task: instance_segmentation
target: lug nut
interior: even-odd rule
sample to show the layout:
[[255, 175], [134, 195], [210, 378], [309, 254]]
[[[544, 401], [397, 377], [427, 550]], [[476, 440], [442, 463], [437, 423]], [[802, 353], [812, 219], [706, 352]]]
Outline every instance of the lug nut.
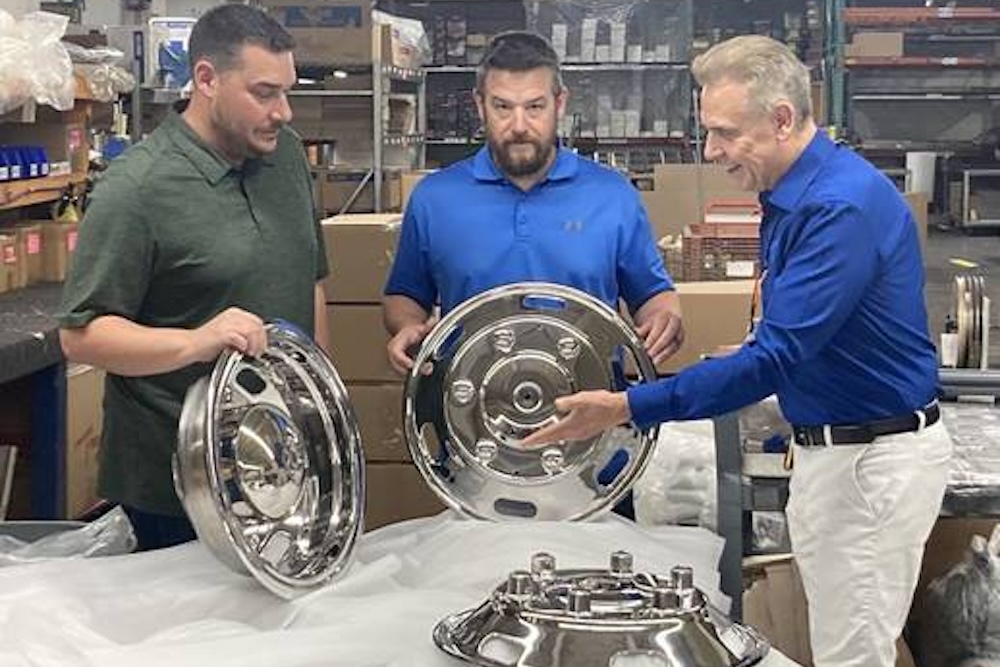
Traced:
[[516, 341], [516, 337], [512, 329], [506, 328], [497, 330], [493, 334], [493, 344], [494, 350], [502, 354], [508, 354], [513, 350]]
[[475, 387], [471, 381], [466, 379], [455, 380], [451, 387], [450, 393], [453, 403], [459, 406], [463, 406], [467, 405], [473, 401], [476, 392]]
[[483, 464], [489, 464], [496, 457], [498, 450], [498, 445], [494, 442], [490, 440], [481, 440], [476, 443], [475, 450], [477, 459]]
[[620, 550], [612, 553], [610, 557], [610, 572], [616, 576], [622, 576], [631, 575], [633, 568], [633, 558], [632, 554], [626, 551]]
[[591, 592], [588, 590], [576, 588], [570, 590], [567, 599], [568, 611], [576, 613], [589, 613], [591, 609]]
[[557, 345], [557, 349], [560, 356], [565, 360], [570, 361], [575, 359], [579, 356], [580, 350], [580, 345], [578, 340], [572, 337], [567, 336], [558, 340]]
[[563, 470], [564, 464], [564, 454], [559, 448], [548, 448], [541, 453], [541, 464], [546, 473], [551, 474], [555, 474]]
[[538, 552], [531, 556], [531, 573], [535, 575], [544, 575], [551, 576], [556, 567], [556, 562], [555, 557], [548, 553], [544, 552]]
[[653, 603], [655, 608], [662, 610], [676, 611], [680, 609], [681, 605], [681, 600], [676, 590], [670, 587], [661, 586], [653, 590]]
[[693, 569], [688, 566], [675, 566], [671, 571], [671, 580], [673, 588], [680, 592], [689, 590], [694, 588], [693, 579]]
[[532, 591], [532, 579], [530, 573], [522, 570], [518, 570], [510, 574], [506, 586], [506, 593], [510, 595], [520, 596], [529, 595]]

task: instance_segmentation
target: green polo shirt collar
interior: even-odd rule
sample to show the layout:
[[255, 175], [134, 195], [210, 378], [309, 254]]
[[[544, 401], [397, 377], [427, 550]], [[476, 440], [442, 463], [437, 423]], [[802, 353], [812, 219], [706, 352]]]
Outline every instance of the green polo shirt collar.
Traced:
[[244, 171], [256, 165], [250, 164], [255, 162], [270, 165], [276, 164], [271, 156], [267, 155], [247, 161], [239, 168], [235, 166], [214, 149], [207, 145], [203, 139], [189, 126], [180, 113], [171, 112], [163, 123], [166, 128], [172, 141], [212, 186], [216, 185], [231, 171]]

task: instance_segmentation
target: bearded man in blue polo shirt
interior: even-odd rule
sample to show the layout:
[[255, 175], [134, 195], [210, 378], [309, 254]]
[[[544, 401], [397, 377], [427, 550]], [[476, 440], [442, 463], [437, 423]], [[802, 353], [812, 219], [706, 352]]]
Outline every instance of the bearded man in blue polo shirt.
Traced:
[[941, 506], [953, 445], [938, 416], [936, 351], [929, 337], [923, 296], [924, 272], [915, 225], [906, 205], [889, 180], [848, 148], [837, 146], [818, 130], [810, 114], [809, 72], [786, 46], [763, 36], [743, 36], [719, 44], [694, 61], [693, 73], [701, 87], [701, 120], [707, 131], [705, 158], [722, 163], [745, 189], [759, 192], [764, 212], [761, 234], [763, 312], [752, 337], [733, 355], [701, 362], [668, 379], [632, 388], [627, 393], [587, 392], [557, 399], [561, 422], [533, 433], [522, 445], [588, 438], [611, 426], [632, 420], [643, 426], [662, 421], [704, 418], [729, 412], [776, 393], [785, 417], [795, 426], [794, 462], [787, 516], [793, 549], [807, 594], [813, 659], [817, 667], [893, 667], [896, 641], [904, 625], [919, 572], [923, 546]]
[[392, 336], [388, 346], [389, 360], [398, 371], [406, 373], [413, 365], [406, 350], [418, 345], [432, 328], [431, 311], [437, 303], [444, 314], [467, 299], [496, 286], [523, 281], [545, 281], [579, 288], [617, 309], [619, 297], [628, 305], [649, 353], [657, 362], [676, 352], [683, 338], [679, 300], [654, 244], [646, 214], [637, 191], [619, 174], [558, 146], [556, 130], [569, 94], [562, 84], [557, 55], [543, 37], [527, 32], [510, 32], [494, 37], [479, 68], [475, 96], [488, 144], [472, 157], [424, 178], [415, 189], [407, 207], [395, 260], [385, 289], [384, 312], [386, 326]]

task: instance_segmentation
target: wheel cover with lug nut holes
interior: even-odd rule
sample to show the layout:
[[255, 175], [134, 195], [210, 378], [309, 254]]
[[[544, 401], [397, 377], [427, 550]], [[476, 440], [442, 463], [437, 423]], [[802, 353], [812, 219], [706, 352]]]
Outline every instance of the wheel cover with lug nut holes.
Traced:
[[694, 569], [675, 565], [668, 576], [632, 571], [632, 555], [624, 551], [612, 552], [608, 569], [556, 569], [555, 557], [542, 551], [531, 556], [530, 570], [513, 571], [480, 606], [448, 617], [438, 623], [432, 634], [435, 644], [448, 654], [473, 664], [494, 666], [567, 665], [578, 667], [747, 667], [761, 661], [770, 650], [767, 641], [752, 628], [729, 621], [694, 585]]
[[177, 452], [174, 458], [174, 484], [198, 535], [216, 557], [238, 572], [251, 575], [281, 597], [293, 598], [327, 584], [349, 564], [355, 542], [362, 530], [364, 506], [364, 463], [357, 423], [344, 386], [330, 361], [303, 332], [286, 323], [267, 324], [268, 345], [257, 359], [231, 350], [222, 353], [211, 374], [195, 382], [186, 394], [179, 426]]
[[655, 379], [655, 370], [638, 337], [617, 313], [602, 302], [578, 290], [548, 283], [520, 283], [494, 288], [463, 303], [446, 315], [427, 336], [406, 379], [404, 402], [405, 437], [413, 460], [433, 490], [451, 507], [474, 517], [491, 520], [572, 520], [588, 518], [611, 508], [629, 489], [646, 464], [656, 437], [657, 427], [641, 431], [632, 425], [613, 428], [586, 441], [553, 444], [527, 451], [518, 445], [526, 435], [556, 419], [555, 398], [586, 390], [622, 390], [627, 388], [626, 370], [636, 373], [641, 380]]

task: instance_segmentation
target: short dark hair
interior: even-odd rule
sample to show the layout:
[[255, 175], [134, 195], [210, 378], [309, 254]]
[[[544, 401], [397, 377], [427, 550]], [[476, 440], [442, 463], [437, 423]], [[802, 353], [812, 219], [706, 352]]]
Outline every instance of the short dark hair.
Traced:
[[259, 9], [241, 4], [224, 4], [206, 11], [197, 21], [192, 30], [189, 40], [189, 59], [192, 72], [196, 62], [202, 59], [208, 60], [219, 70], [227, 70], [235, 65], [242, 47], [246, 45], [260, 46], [273, 53], [283, 53], [295, 49], [295, 39], [275, 19]]
[[490, 42], [477, 70], [476, 91], [483, 95], [486, 77], [491, 70], [499, 70], [517, 72], [523, 72], [539, 68], [546, 68], [552, 71], [554, 76], [554, 93], [558, 94], [563, 86], [559, 58], [549, 42], [542, 36], [530, 31], [511, 31], [497, 34]]

